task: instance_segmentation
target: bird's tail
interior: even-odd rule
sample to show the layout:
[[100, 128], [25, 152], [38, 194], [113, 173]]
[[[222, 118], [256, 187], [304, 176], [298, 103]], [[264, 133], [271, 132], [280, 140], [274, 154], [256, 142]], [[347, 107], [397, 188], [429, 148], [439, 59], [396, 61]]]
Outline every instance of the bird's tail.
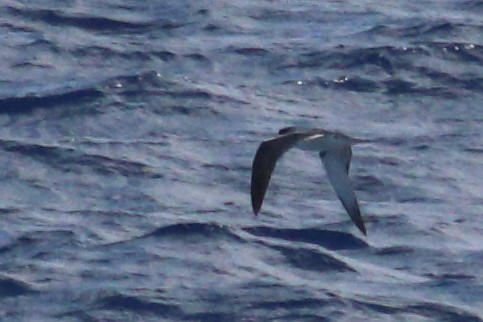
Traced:
[[351, 143], [352, 145], [357, 144], [368, 143], [372, 143], [376, 142], [374, 140], [366, 139], [351, 138]]

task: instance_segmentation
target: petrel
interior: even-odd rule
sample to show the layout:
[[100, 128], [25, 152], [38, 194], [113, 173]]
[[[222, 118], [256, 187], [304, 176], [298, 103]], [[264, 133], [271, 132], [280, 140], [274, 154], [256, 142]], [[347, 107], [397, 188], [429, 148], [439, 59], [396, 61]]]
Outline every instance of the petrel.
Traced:
[[303, 129], [295, 127], [288, 127], [280, 130], [277, 136], [262, 142], [257, 151], [252, 164], [251, 191], [251, 199], [253, 212], [257, 215], [261, 208], [269, 183], [271, 176], [277, 161], [283, 154], [293, 147], [299, 148], [303, 150], [313, 151], [317, 151], [323, 164], [330, 182], [333, 188], [353, 222], [364, 235], [368, 234], [361, 216], [357, 199], [350, 182], [348, 175], [352, 153], [351, 146], [355, 144], [369, 142], [369, 140], [356, 139], [338, 132], [332, 132], [320, 129]]

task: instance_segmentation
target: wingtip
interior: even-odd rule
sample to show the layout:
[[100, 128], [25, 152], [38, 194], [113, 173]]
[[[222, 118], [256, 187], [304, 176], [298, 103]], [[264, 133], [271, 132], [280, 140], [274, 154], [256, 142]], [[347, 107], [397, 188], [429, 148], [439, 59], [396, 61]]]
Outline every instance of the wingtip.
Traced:
[[261, 208], [261, 205], [263, 201], [261, 203], [258, 196], [252, 189], [251, 194], [252, 198], [251, 199], [252, 210], [255, 216], [257, 216]]

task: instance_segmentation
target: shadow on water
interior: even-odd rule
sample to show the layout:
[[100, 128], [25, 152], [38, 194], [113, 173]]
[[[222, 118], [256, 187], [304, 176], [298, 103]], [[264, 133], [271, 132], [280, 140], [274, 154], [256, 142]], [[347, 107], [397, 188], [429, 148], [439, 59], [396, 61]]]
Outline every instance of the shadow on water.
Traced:
[[321, 272], [333, 271], [338, 272], [356, 272], [356, 270], [351, 267], [346, 263], [341, 260], [337, 259], [330, 255], [317, 250], [300, 247], [272, 246], [270, 247], [279, 251], [292, 266], [305, 270]]
[[349, 233], [312, 228], [294, 229], [275, 228], [259, 226], [260, 227], [249, 227], [242, 229], [245, 231], [253, 235], [261, 237], [270, 237], [277, 238], [289, 241], [293, 241], [304, 242], [318, 245], [331, 250], [354, 249], [366, 248], [369, 245], [364, 241], [356, 237]]

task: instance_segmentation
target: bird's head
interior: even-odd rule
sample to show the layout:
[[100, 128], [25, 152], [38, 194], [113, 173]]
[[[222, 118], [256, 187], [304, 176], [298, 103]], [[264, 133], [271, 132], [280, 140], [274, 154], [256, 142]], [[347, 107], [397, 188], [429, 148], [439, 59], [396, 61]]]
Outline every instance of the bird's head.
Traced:
[[297, 128], [293, 126], [289, 127], [286, 127], [279, 130], [278, 134], [281, 135], [292, 133], [297, 131]]

